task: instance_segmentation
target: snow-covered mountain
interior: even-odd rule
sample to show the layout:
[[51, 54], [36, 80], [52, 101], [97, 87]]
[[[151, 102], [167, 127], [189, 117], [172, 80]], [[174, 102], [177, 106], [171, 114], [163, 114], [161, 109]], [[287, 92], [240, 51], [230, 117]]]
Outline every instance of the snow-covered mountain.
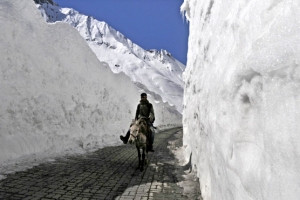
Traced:
[[100, 61], [108, 63], [112, 71], [115, 73], [123, 72], [130, 77], [133, 82], [143, 89], [146, 90], [154, 96], [159, 95], [163, 100], [163, 101], [175, 106], [179, 112], [182, 112], [183, 90], [183, 85], [182, 74], [185, 68], [185, 66], [177, 60], [169, 53], [165, 50], [145, 50], [131, 41], [122, 34], [111, 27], [105, 22], [97, 20], [90, 16], [86, 16], [71, 8], [62, 8], [53, 2], [50, 2], [46, 0], [35, 0], [35, 1], [45, 20], [49, 23], [60, 21], [66, 22], [77, 29], [82, 37], [85, 39]]

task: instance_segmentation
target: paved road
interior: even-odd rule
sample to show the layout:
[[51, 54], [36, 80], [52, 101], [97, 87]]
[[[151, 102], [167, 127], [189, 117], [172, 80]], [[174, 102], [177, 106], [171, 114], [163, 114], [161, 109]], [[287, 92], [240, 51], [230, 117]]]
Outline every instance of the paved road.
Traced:
[[[155, 199], [173, 199], [197, 199], [200, 195], [200, 191], [195, 191], [187, 196], [183, 194], [183, 188], [179, 187], [177, 183], [183, 180], [183, 168], [175, 164], [177, 161], [167, 146], [178, 147], [182, 145], [182, 135], [181, 128], [175, 128], [156, 134], [154, 149], [154, 153], [149, 152], [149, 164], [142, 173], [137, 168], [138, 162], [136, 148], [132, 145], [123, 145], [115, 147], [107, 147], [88, 154], [77, 156], [60, 158], [54, 162], [42, 164], [26, 171], [8, 175], [6, 179], [0, 181], [0, 199], [12, 199], [16, 200], [20, 199], [25, 200], [44, 199], [71, 199], [76, 200], [101, 199]], [[195, 183], [199, 189], [199, 183], [195, 180]]]

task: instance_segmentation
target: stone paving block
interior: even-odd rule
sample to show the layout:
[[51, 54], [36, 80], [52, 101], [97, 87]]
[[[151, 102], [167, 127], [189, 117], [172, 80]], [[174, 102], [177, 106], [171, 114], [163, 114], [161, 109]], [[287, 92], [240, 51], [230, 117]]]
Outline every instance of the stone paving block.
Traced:
[[24, 197], [24, 199], [22, 200], [38, 200], [40, 198], [32, 197]]
[[41, 192], [37, 192], [31, 195], [35, 197], [41, 197], [39, 198], [47, 196], [49, 194]]
[[78, 196], [66, 195], [62, 195], [60, 198], [60, 199], [65, 200], [70, 200], [75, 198]]
[[4, 192], [13, 193], [17, 193], [19, 190], [16, 188], [10, 188], [8, 189]]
[[156, 193], [162, 192], [162, 190], [155, 189], [151, 189], [150, 191], [149, 189], [149, 192]]
[[77, 197], [73, 200], [82, 200], [82, 198], [81, 197]]
[[122, 196], [121, 195], [120, 200], [127, 200], [131, 199], [131, 200], [135, 197], [133, 196]]
[[94, 195], [90, 193], [89, 193], [81, 193], [81, 196], [86, 197], [90, 197]]
[[104, 196], [94, 196], [97, 197], [101, 197], [98, 199], [106, 199], [107, 195], [102, 195]]
[[65, 195], [67, 191], [65, 190], [57, 190], [53, 191], [53, 193], [63, 195], [64, 193]]
[[63, 195], [55, 194], [55, 195], [51, 197], [54, 199], [61, 199], [59, 198]]

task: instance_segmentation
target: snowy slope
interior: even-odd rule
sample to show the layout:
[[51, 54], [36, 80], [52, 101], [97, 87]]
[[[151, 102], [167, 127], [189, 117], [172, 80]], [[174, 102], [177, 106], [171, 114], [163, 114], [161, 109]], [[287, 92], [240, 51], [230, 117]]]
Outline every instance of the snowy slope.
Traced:
[[[105, 62], [101, 63], [77, 31], [66, 23], [47, 24], [40, 16], [40, 11], [36, 7], [33, 1], [15, 0], [0, 0], [0, 25], [1, 29], [0, 40], [0, 131], [0, 178], [3, 171], [13, 171], [17, 167], [23, 165], [9, 165], [9, 163], [24, 161], [33, 164], [42, 158], [48, 159], [50, 156], [84, 151], [88, 149], [103, 147], [109, 145], [121, 145], [119, 135], [126, 133], [132, 118], [134, 118], [136, 106], [139, 102], [141, 90], [134, 85], [124, 73], [114, 74]], [[154, 97], [150, 95], [149, 99], [153, 104], [156, 116], [155, 126], [164, 127], [174, 124], [181, 124], [181, 114], [166, 103], [155, 103]]]
[[175, 106], [179, 112], [182, 112], [183, 88], [182, 74], [185, 68], [185, 66], [173, 57], [171, 54], [164, 50], [149, 50], [147, 51], [135, 44], [129, 39], [119, 32], [115, 30], [106, 23], [93, 18], [93, 17], [84, 15], [71, 8], [61, 8], [55, 4], [40, 2], [39, 8], [45, 20], [50, 23], [58, 21], [63, 21], [68, 23], [79, 31], [80, 35], [85, 39], [100, 61], [106, 61], [114, 73], [123, 72], [130, 77], [133, 82], [137, 82], [145, 86], [150, 91], [157, 94], [162, 97], [163, 101]]
[[184, 104], [186, 108], [183, 113], [184, 133], [184, 144], [186, 148], [186, 159], [192, 154], [192, 163], [197, 169], [204, 200], [298, 200], [300, 196], [300, 108], [300, 11], [300, 0], [231, 0], [213, 1], [185, 0], [182, 9], [190, 22], [190, 29], [187, 67], [184, 76], [185, 85]]

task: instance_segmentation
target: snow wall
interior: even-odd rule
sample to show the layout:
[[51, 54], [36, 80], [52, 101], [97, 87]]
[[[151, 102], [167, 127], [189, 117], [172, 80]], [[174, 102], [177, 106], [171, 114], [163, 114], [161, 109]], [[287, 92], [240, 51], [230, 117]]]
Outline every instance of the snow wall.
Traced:
[[[0, 25], [1, 29], [0, 40], [0, 97], [1, 101], [0, 108], [0, 164], [12, 162], [16, 159], [38, 157], [45, 157], [59, 154], [65, 151], [72, 152], [81, 149], [99, 148], [109, 145], [121, 145], [119, 135], [127, 132], [130, 122], [134, 118], [136, 107], [139, 102], [141, 93], [125, 74], [113, 74], [107, 64], [100, 62], [77, 31], [66, 23], [58, 23], [50, 25], [44, 22], [39, 11], [33, 1], [15, 0], [0, 0]], [[181, 124], [182, 117], [175, 109], [167, 104], [156, 102], [150, 96], [149, 100], [153, 103], [156, 115], [155, 126], [164, 127]]]
[[300, 196], [300, 91], [300, 0], [209, 0], [185, 0], [181, 8], [190, 24], [187, 67], [184, 73], [185, 88], [183, 117], [185, 157], [188, 159], [192, 153], [192, 162], [197, 171], [204, 200], [258, 200], [297, 200]]

